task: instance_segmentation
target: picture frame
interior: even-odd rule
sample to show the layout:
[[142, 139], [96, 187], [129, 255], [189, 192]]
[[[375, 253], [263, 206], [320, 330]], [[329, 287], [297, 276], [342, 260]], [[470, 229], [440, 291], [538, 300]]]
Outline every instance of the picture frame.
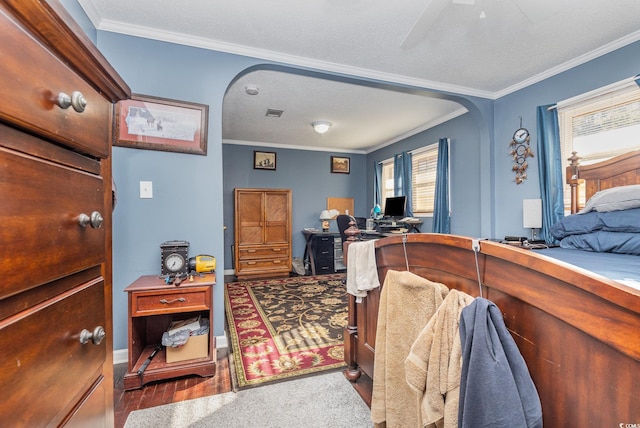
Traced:
[[116, 126], [114, 142], [114, 146], [202, 155], [207, 155], [208, 118], [208, 105], [137, 94], [132, 94], [131, 99], [119, 101], [116, 105]]
[[348, 174], [350, 173], [350, 158], [348, 157], [331, 156], [331, 173], [335, 173]]
[[276, 170], [276, 153], [274, 152], [254, 151], [254, 164], [253, 169], [271, 170]]

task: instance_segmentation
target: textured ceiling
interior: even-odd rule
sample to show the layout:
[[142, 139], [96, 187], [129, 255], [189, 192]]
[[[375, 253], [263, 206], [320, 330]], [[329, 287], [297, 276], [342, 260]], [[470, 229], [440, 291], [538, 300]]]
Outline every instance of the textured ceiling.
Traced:
[[[98, 29], [256, 57], [319, 70], [419, 87], [490, 98], [496, 98], [640, 39], [640, 0], [476, 0], [473, 5], [459, 4], [459, 0], [405, 0], [398, 2], [383, 0], [284, 0], [267, 2], [259, 0], [230, 1], [192, 0], [185, 2], [162, 0], [78, 0]], [[412, 130], [426, 127], [460, 108], [428, 97], [362, 87], [350, 87], [330, 81], [301, 76], [277, 76], [275, 72], [262, 72], [239, 79], [226, 96], [223, 123], [224, 138], [290, 145], [304, 145], [367, 150]], [[326, 134], [310, 142], [302, 131], [313, 121], [324, 117], [336, 125]], [[265, 106], [257, 106], [260, 97], [272, 107], [286, 110], [279, 122], [256, 117]], [[252, 98], [244, 94], [244, 85], [250, 82], [260, 87], [260, 94]], [[413, 119], [413, 110], [423, 112], [422, 120]], [[426, 27], [418, 18], [433, 18]], [[278, 128], [297, 130], [278, 135]], [[414, 38], [412, 44], [405, 41], [408, 35]]]

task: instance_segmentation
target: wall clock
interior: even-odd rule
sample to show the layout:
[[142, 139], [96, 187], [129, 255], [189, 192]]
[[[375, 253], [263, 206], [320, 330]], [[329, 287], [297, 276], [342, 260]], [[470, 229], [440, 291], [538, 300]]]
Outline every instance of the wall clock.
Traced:
[[517, 129], [514, 134], [513, 139], [517, 144], [523, 144], [528, 142], [530, 138], [529, 133], [529, 131], [525, 128], [520, 127], [522, 128]]
[[528, 130], [522, 126], [522, 119], [520, 116], [520, 127], [514, 132], [512, 141], [510, 143], [510, 155], [513, 157], [514, 161], [512, 168], [516, 175], [515, 180], [517, 184], [521, 184], [527, 177], [526, 170], [528, 166], [527, 158], [534, 156], [529, 144], [530, 142], [530, 135]]

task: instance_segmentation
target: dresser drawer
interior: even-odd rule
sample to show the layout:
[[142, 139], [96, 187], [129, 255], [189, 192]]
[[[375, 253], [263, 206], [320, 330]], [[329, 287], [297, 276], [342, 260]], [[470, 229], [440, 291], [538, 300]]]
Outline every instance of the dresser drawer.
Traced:
[[284, 258], [285, 259], [264, 259], [248, 260], [240, 261], [239, 272], [247, 274], [253, 270], [266, 272], [270, 270], [283, 271], [289, 272], [290, 268], [288, 264], [288, 259]]
[[[0, 28], [2, 32], [2, 72], [0, 76], [0, 118], [47, 138], [94, 156], [104, 158], [108, 156], [111, 133], [112, 104], [101, 95], [30, 35], [26, 33], [18, 23], [6, 15], [0, 7]], [[57, 106], [55, 101], [59, 93], [63, 92], [71, 96], [74, 91], [80, 92], [86, 100], [86, 109], [80, 113], [70, 107], [63, 109]]]
[[97, 326], [105, 327], [104, 281], [96, 279], [46, 301], [29, 310], [0, 321], [0, 347], [2, 354], [0, 361], [0, 373], [2, 377], [0, 392], [3, 402], [2, 409], [10, 414], [0, 414], [1, 421], [21, 426], [58, 426], [62, 419], [74, 406], [79, 397], [88, 392], [100, 377], [99, 373], [106, 357], [108, 340], [96, 345], [91, 341], [81, 345], [80, 334], [83, 329], [93, 332]]
[[[0, 147], [0, 225], [0, 243], [0, 278], [0, 299], [99, 264], [105, 260], [105, 228], [82, 227], [79, 223], [80, 214], [90, 215], [103, 210], [103, 182], [101, 177], [62, 166], [24, 154]], [[0, 130], [0, 138], [4, 137]]]
[[244, 260], [264, 258], [288, 258], [289, 254], [288, 246], [261, 246], [249, 247], [243, 246], [238, 249], [239, 254], [239, 258], [241, 261]]
[[210, 309], [211, 303], [211, 295], [210, 293], [211, 287], [191, 287], [188, 289], [180, 289], [176, 286], [176, 290], [165, 290], [138, 292], [134, 292], [130, 293], [130, 308], [131, 316], [133, 317], [197, 311], [206, 310]]

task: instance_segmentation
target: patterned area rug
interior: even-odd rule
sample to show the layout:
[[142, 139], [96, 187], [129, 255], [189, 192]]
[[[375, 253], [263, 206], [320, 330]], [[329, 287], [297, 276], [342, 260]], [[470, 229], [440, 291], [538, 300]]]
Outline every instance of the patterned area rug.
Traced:
[[347, 325], [348, 309], [348, 295], [343, 281], [345, 274], [328, 275], [238, 282], [225, 284], [225, 309], [230, 332], [233, 358], [238, 387], [245, 387], [345, 366], [343, 329]]

